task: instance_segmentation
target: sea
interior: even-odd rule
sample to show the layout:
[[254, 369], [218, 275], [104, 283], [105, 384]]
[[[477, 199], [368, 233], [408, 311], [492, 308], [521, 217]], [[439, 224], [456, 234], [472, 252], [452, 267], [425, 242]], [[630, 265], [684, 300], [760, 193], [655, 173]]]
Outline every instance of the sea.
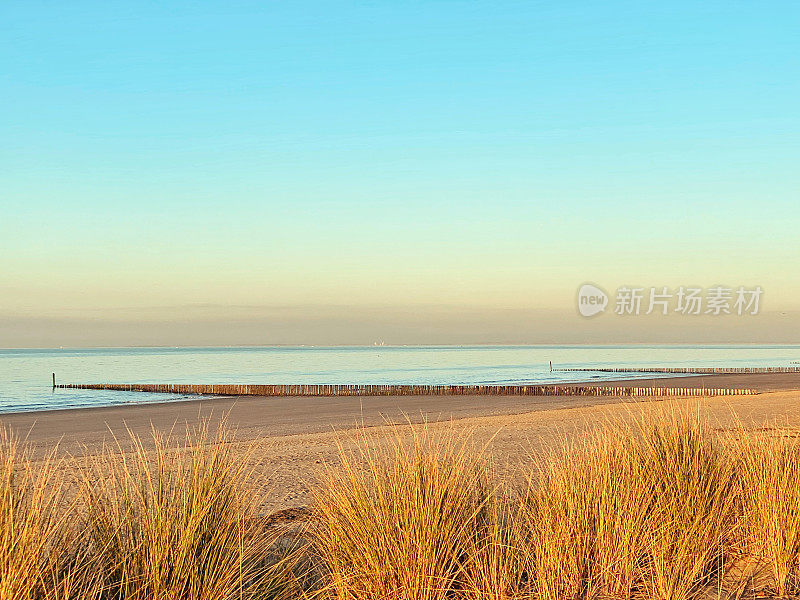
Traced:
[[[534, 346], [366, 346], [316, 347], [312, 346], [248, 347], [165, 347], [14, 349], [0, 349], [0, 413], [187, 400], [186, 395], [96, 390], [52, 389], [52, 373], [56, 374], [58, 383], [333, 384], [549, 384], [618, 379], [620, 374], [596, 372], [560, 372], [558, 368], [657, 367], [780, 367], [800, 364], [800, 345], [538, 345]], [[624, 374], [625, 378], [654, 378], [657, 374]]]

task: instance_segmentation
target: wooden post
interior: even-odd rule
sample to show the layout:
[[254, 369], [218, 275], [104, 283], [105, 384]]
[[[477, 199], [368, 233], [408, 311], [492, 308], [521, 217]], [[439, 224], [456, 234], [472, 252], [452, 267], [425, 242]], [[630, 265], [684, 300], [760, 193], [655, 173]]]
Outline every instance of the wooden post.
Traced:
[[52, 373], [52, 384], [54, 390], [56, 387], [56, 377], [55, 373]]

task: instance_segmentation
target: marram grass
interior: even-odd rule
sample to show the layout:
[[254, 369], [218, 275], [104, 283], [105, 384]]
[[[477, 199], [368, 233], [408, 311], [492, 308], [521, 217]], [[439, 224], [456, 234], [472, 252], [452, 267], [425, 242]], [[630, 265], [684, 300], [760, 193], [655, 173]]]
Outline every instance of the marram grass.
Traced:
[[276, 536], [255, 504], [260, 487], [247, 467], [247, 458], [234, 450], [232, 433], [223, 426], [213, 429], [205, 422], [180, 441], [154, 433], [149, 450], [141, 439], [131, 433], [128, 446], [120, 443], [86, 459], [78, 474], [78, 489], [66, 490], [67, 468], [51, 455], [40, 461], [33, 461], [25, 447], [6, 433], [0, 440], [1, 475], [0, 484], [0, 600], [76, 599], [121, 600], [219, 600], [249, 598], [293, 598], [298, 589], [292, 569], [296, 558], [275, 553]]
[[[27, 446], [5, 432], [0, 435], [0, 600], [79, 599], [138, 600], [320, 598], [343, 600], [522, 600], [674, 600], [800, 597], [800, 444], [795, 432], [779, 428], [716, 430], [694, 409], [664, 410], [610, 423], [530, 461], [522, 477], [501, 481], [491, 469], [491, 457], [464, 432], [424, 426], [396, 427], [389, 436], [362, 432], [340, 445], [340, 465], [324, 469], [313, 493], [312, 518], [300, 544], [280, 539], [259, 506], [262, 484], [250, 467], [259, 458], [239, 449], [229, 428], [203, 424], [181, 439], [157, 434], [144, 441], [133, 435], [81, 463], [63, 463], [56, 452], [35, 460]], [[314, 577], [298, 577], [300, 564], [311, 565]]]
[[691, 598], [710, 587], [721, 573], [734, 524], [734, 478], [729, 458], [711, 439], [710, 434], [696, 415], [666, 413], [605, 429], [563, 452], [554, 453], [531, 483], [527, 514], [531, 534], [532, 574], [538, 596], [546, 600], [592, 598], [630, 598], [639, 596], [669, 600]]
[[65, 491], [67, 474], [55, 448], [44, 457], [34, 461], [29, 447], [5, 429], [0, 429], [0, 600], [62, 600], [99, 598], [103, 586], [97, 575], [94, 558], [85, 527], [73, 521], [77, 512], [74, 500], [69, 500]]
[[98, 552], [105, 583], [112, 597], [136, 600], [221, 600], [240, 598], [244, 593], [261, 598], [280, 597], [288, 592], [288, 573], [283, 562], [271, 564], [266, 560], [275, 541], [258, 510], [252, 474], [246, 466], [251, 461], [233, 452], [233, 436], [224, 426], [213, 431], [206, 422], [175, 447], [169, 438], [153, 433], [153, 450], [146, 450], [142, 440], [131, 433], [131, 447], [125, 450], [120, 444], [90, 462], [82, 490], [88, 527]]
[[327, 472], [316, 494], [314, 505], [318, 526], [315, 530], [315, 543], [326, 570], [330, 593], [339, 598], [414, 598], [434, 600], [447, 598], [462, 587], [465, 567], [477, 533], [491, 517], [491, 491], [486, 469], [467, 443], [459, 442], [454, 435], [432, 439], [427, 428], [412, 429], [410, 437], [402, 435], [406, 428], [397, 429], [387, 442], [365, 434], [357, 442], [355, 452], [340, 451], [341, 467]]
[[764, 437], [741, 430], [734, 436], [717, 433], [696, 410], [664, 410], [601, 426], [596, 432], [551, 451], [542, 459], [532, 460], [524, 485], [495, 481], [486, 459], [453, 431], [438, 439], [423, 428], [409, 434], [407, 428], [398, 428], [391, 444], [364, 436], [353, 451], [342, 451], [342, 467], [326, 473], [314, 499], [318, 517], [314, 542], [327, 575], [327, 593], [339, 599], [532, 598], [539, 600], [630, 599], [687, 600], [712, 597], [779, 596], [798, 594], [800, 566], [800, 445], [785, 434]]
[[757, 574], [771, 582], [771, 591], [779, 596], [797, 596], [800, 592], [800, 447], [798, 432], [777, 428], [768, 428], [754, 435], [750, 435], [740, 426], [737, 445], [734, 452], [739, 464], [737, 470], [742, 510], [741, 516], [746, 556], [750, 558]]

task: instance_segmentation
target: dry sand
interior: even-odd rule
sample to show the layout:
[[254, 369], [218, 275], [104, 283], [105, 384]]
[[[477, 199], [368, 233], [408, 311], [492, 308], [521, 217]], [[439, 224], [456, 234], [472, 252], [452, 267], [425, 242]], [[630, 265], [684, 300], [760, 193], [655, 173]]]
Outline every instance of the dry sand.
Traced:
[[[625, 418], [633, 410], [652, 410], [665, 402], [604, 397], [436, 396], [404, 397], [268, 397], [217, 398], [170, 403], [1, 415], [0, 422], [26, 437], [40, 455], [58, 444], [61, 452], [74, 456], [96, 452], [115, 435], [125, 438], [127, 428], [146, 437], [151, 429], [182, 432], [185, 426], [205, 417], [218, 418], [226, 414], [229, 424], [237, 429], [242, 445], [255, 444], [255, 459], [272, 489], [266, 507], [267, 511], [307, 505], [309, 488], [322, 465], [337, 463], [337, 440], [348, 439], [358, 428], [367, 427], [378, 438], [390, 434], [386, 422], [428, 422], [431, 429], [469, 428], [478, 445], [491, 440], [488, 451], [500, 470], [511, 473], [515, 468], [530, 461], [533, 455], [565, 438], [593, 428], [603, 418]], [[800, 429], [800, 374], [770, 374], [766, 375], [721, 375], [655, 379], [655, 385], [702, 387], [749, 387], [762, 392], [754, 396], [736, 396], [668, 401], [697, 405], [724, 428], [731, 427], [737, 419], [754, 428], [776, 420], [787, 426]], [[629, 385], [643, 385], [640, 379]]]

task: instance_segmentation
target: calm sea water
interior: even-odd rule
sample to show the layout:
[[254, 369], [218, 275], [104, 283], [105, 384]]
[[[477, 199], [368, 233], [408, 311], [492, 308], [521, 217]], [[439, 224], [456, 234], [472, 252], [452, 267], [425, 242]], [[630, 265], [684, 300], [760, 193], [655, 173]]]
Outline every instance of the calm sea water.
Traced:
[[657, 366], [681, 367], [787, 366], [800, 360], [800, 346], [595, 346], [345, 347], [169, 348], [48, 349], [0, 350], [0, 412], [28, 411], [177, 400], [185, 396], [128, 392], [78, 390], [51, 390], [51, 372], [63, 383], [404, 383], [435, 384], [526, 383], [558, 383], [619, 378], [613, 374], [569, 373], [549, 372], [549, 360], [557, 367], [624, 366], [634, 367]]

